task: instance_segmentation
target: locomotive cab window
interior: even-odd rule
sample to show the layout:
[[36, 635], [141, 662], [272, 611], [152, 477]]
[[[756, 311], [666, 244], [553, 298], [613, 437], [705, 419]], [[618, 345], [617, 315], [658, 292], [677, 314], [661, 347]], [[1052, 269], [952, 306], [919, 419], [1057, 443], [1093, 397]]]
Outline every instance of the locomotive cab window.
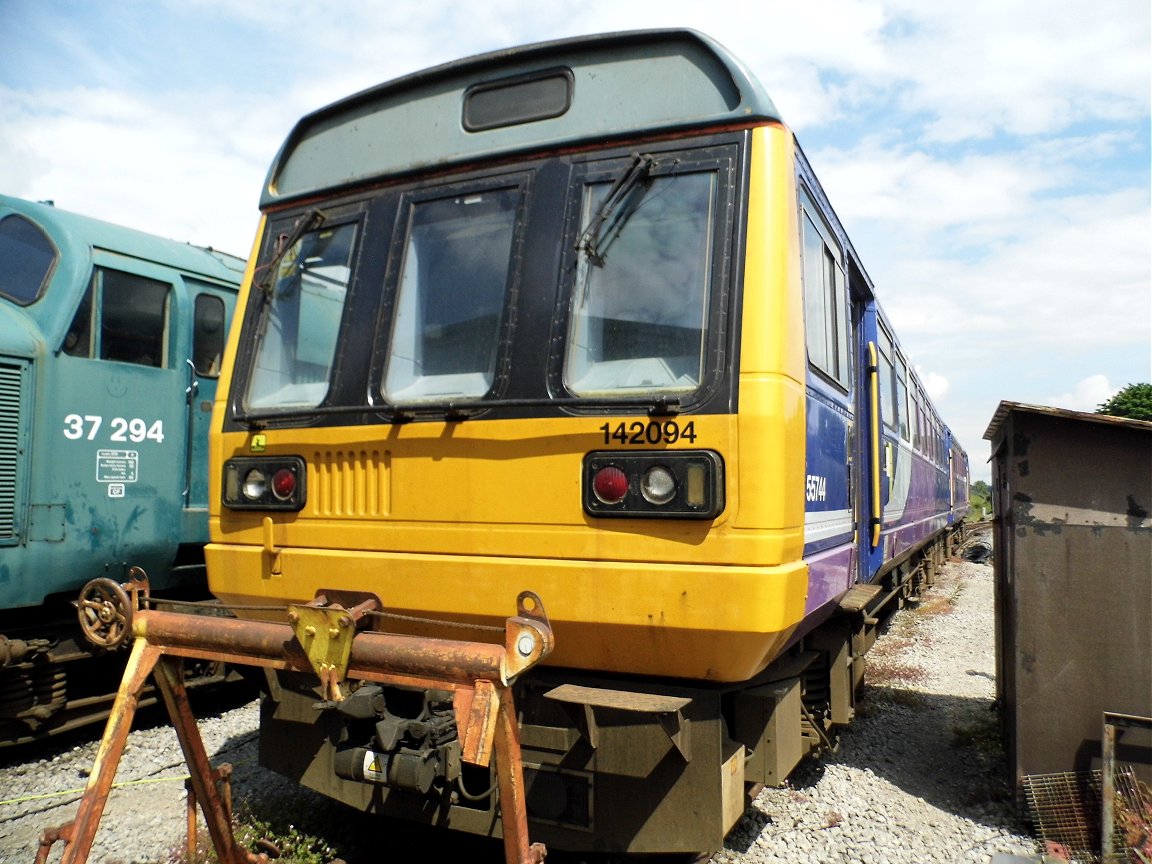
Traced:
[[357, 222], [330, 226], [326, 224], [299, 237], [280, 259], [270, 283], [257, 337], [253, 367], [247, 390], [246, 406], [250, 409], [316, 407], [323, 401], [328, 392], [330, 371], [334, 361], [340, 322], [352, 272], [352, 261], [357, 233]]
[[409, 201], [383, 394], [392, 404], [481, 398], [491, 389], [495, 376], [502, 315], [511, 280], [513, 240], [521, 195], [519, 187], [469, 191], [451, 196]]
[[837, 244], [807, 196], [802, 196], [802, 252], [806, 342], [810, 364], [847, 391], [850, 378], [849, 351], [849, 333], [844, 272]]
[[583, 187], [579, 219], [581, 230], [564, 365], [564, 385], [569, 392], [579, 396], [601, 396], [640, 392], [688, 393], [697, 390], [704, 380], [709, 307], [712, 297], [718, 197], [725, 192], [718, 170], [691, 170], [670, 158], [665, 170], [661, 161], [617, 163], [613, 174], [595, 178]]
[[193, 363], [197, 375], [204, 377], [219, 377], [226, 333], [226, 313], [224, 301], [220, 297], [209, 294], [200, 294], [196, 296], [194, 308]]
[[35, 301], [41, 294], [55, 265], [58, 254], [50, 239], [32, 222], [20, 216], [10, 215], [0, 221], [0, 295], [21, 305], [27, 305]]
[[66, 334], [62, 349], [67, 355], [102, 359], [160, 368], [167, 368], [170, 285], [163, 282], [107, 268], [97, 267], [87, 291]]

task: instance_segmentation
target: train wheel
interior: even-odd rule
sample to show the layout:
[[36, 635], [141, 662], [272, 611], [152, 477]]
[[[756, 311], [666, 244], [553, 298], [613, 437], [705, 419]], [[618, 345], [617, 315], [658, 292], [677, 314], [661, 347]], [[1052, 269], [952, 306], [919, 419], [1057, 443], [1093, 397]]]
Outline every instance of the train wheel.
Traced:
[[111, 579], [102, 577], [91, 580], [84, 586], [76, 603], [80, 627], [88, 640], [98, 647], [109, 649], [118, 647], [125, 642], [131, 632], [133, 612], [132, 604], [125, 589]]

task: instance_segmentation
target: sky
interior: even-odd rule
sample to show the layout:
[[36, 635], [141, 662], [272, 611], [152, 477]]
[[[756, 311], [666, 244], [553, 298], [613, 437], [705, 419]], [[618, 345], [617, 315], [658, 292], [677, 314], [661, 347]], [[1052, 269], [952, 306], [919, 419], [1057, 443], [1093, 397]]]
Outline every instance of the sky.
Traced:
[[0, 0], [0, 191], [246, 257], [255, 238], [260, 190], [272, 158], [299, 116], [379, 82], [464, 56], [531, 42], [599, 32], [660, 27], [690, 27], [708, 34], [736, 53], [756, 75], [796, 134], [857, 250], [902, 344], [945, 420], [971, 455], [973, 479], [989, 479], [987, 427], [1001, 399], [1089, 411], [1128, 383], [1152, 381], [1152, 11], [1147, 0], [806, 0], [630, 0], [330, 0]]

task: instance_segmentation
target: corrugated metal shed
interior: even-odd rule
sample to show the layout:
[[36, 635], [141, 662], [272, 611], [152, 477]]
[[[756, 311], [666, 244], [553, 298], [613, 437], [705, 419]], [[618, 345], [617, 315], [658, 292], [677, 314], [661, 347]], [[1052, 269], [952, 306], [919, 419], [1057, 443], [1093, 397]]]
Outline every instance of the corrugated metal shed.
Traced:
[[[1152, 423], [1002, 401], [984, 437], [992, 442], [996, 589], [998, 689], [1011, 769], [1017, 779], [1029, 775], [1088, 770], [1099, 767], [1103, 711], [1152, 717]], [[1146, 766], [1152, 761], [1148, 742], [1132, 737], [1122, 743], [1118, 759]]]

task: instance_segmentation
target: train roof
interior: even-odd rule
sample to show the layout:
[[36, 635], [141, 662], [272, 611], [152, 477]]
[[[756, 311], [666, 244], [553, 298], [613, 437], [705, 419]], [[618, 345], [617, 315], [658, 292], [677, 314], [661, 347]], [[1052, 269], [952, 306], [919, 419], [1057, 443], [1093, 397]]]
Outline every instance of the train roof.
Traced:
[[86, 259], [92, 249], [99, 249], [153, 262], [237, 286], [246, 264], [245, 259], [210, 248], [164, 238], [141, 231], [57, 208], [50, 203], [30, 201], [0, 194], [0, 217], [12, 213], [23, 215], [40, 226], [52, 239], [63, 256], [82, 253]]
[[1130, 418], [1120, 417], [1104, 414], [1075, 411], [1067, 409], [1004, 400], [1000, 402], [983, 436], [984, 439], [994, 442], [1000, 437], [1007, 418], [1013, 413], [1036, 414], [1078, 422], [1128, 428], [1145, 431], [1152, 431], [1152, 422]]
[[647, 30], [604, 34], [538, 43], [465, 58], [380, 84], [305, 116], [295, 126], [270, 167], [260, 203], [264, 208], [326, 190], [460, 161], [625, 137], [641, 130], [652, 133], [702, 126], [781, 120], [773, 101], [742, 62], [717, 42], [694, 30]]

